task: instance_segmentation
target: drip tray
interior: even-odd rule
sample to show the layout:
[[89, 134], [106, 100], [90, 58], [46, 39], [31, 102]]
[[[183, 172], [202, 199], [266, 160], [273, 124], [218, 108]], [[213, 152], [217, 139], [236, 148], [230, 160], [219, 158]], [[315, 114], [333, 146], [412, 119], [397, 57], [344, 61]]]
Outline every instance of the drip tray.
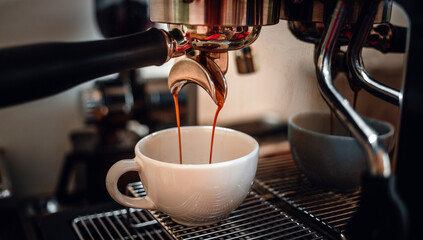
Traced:
[[77, 217], [72, 222], [72, 227], [79, 239], [174, 239], [168, 235], [168, 234], [148, 212], [140, 209], [123, 209], [106, 212], [91, 214]]
[[327, 190], [310, 183], [297, 167], [292, 158], [292, 154], [284, 154], [260, 159], [255, 181], [255, 188], [262, 188], [278, 198], [286, 207], [283, 209], [291, 209], [299, 214], [294, 215], [325, 232], [327, 236], [332, 236], [336, 238], [345, 238], [344, 234], [348, 223], [358, 208], [360, 197], [360, 190], [346, 192]]
[[[348, 192], [337, 192], [325, 190], [315, 186], [309, 182], [296, 166], [290, 154], [283, 154], [260, 158], [255, 182], [252, 190], [242, 204], [226, 219], [216, 224], [202, 227], [187, 227], [174, 222], [166, 215], [158, 211], [149, 211], [128, 208], [115, 211], [79, 216], [73, 220], [72, 227], [79, 239], [339, 239], [344, 237], [345, 228], [357, 208], [360, 195], [360, 191]], [[134, 196], [146, 196], [141, 182], [128, 184], [127, 190]]]
[[[216, 224], [203, 227], [189, 227], [181, 225], [172, 221], [170, 217], [158, 211], [151, 211], [152, 215], [156, 218], [171, 235], [177, 239], [264, 239], [323, 239], [322, 235], [312, 230], [275, 206], [266, 201], [256, 193], [252, 191], [238, 208], [232, 212], [228, 218]], [[144, 192], [141, 184], [132, 184], [134, 196]]]

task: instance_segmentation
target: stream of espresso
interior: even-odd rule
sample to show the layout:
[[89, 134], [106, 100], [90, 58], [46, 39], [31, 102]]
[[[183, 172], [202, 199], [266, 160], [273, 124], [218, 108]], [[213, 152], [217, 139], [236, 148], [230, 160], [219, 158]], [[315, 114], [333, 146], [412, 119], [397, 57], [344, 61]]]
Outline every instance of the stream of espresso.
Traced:
[[181, 139], [180, 122], [179, 106], [178, 102], [178, 98], [177, 94], [173, 94], [174, 102], [175, 106], [176, 118], [178, 130], [179, 154], [180, 164], [182, 164], [182, 149], [181, 145], [182, 145]]
[[[218, 102], [217, 107], [218, 105], [214, 118], [212, 132], [210, 148], [209, 163], [210, 165], [212, 162], [213, 148], [215, 128], [216, 126], [218, 116], [221, 109], [223, 108], [224, 98], [221, 94], [217, 94]], [[179, 150], [179, 154], [180, 164], [182, 164], [182, 143], [181, 139], [180, 120], [178, 98], [177, 94], [173, 94], [174, 101], [175, 105], [176, 117], [178, 130]]]
[[212, 133], [211, 142], [210, 153], [209, 164], [213, 163], [212, 162], [213, 145], [214, 141], [214, 137], [216, 124], [218, 115], [223, 106], [223, 103], [222, 105], [218, 105], [218, 107], [216, 111], [213, 124]]

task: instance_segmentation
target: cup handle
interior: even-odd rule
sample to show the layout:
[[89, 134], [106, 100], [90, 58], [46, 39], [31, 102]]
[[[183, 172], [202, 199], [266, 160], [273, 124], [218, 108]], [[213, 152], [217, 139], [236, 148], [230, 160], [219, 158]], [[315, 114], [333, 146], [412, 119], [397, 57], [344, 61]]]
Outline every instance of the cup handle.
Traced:
[[140, 197], [130, 197], [121, 193], [118, 189], [117, 184], [120, 177], [125, 173], [131, 171], [140, 171], [141, 167], [132, 159], [124, 159], [126, 160], [121, 160], [115, 163], [109, 170], [106, 177], [106, 186], [107, 190], [112, 198], [117, 202], [122, 205], [133, 208], [151, 209], [155, 209], [156, 207], [152, 200], [147, 196], [142, 198]]

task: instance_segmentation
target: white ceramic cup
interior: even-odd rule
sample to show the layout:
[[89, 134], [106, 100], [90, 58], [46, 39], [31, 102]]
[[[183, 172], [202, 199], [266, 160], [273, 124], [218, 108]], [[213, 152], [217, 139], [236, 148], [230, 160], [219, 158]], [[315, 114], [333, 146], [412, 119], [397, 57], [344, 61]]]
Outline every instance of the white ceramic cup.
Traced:
[[[179, 155], [178, 133], [176, 128], [159, 131], [145, 137], [138, 142], [135, 148], [135, 159], [117, 161], [109, 170], [106, 179], [106, 186], [109, 193], [114, 200], [127, 207], [158, 210], [167, 214], [175, 221], [183, 225], [198, 226], [213, 224], [227, 217], [233, 210], [239, 206], [247, 195], [254, 180], [257, 165], [259, 146], [256, 140], [248, 135], [231, 129], [216, 127], [215, 134], [212, 164], [209, 164], [210, 146], [212, 128], [204, 126], [181, 127], [183, 164], [180, 164]], [[137, 171], [146, 192], [146, 197], [133, 198], [120, 193], [117, 187], [117, 182], [121, 175], [129, 171]]]

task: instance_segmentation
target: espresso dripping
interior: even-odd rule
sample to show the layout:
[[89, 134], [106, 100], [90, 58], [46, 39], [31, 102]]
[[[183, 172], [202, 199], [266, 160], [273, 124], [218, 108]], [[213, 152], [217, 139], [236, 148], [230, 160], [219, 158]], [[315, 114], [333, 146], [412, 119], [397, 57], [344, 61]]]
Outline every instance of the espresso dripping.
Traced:
[[[216, 87], [217, 108], [214, 118], [212, 132], [210, 148], [210, 152], [209, 163], [210, 165], [212, 162], [213, 151], [214, 135], [218, 116], [220, 112], [223, 107], [225, 100], [225, 95], [221, 92], [224, 90], [217, 88]], [[183, 162], [182, 159], [182, 142], [180, 126], [180, 116], [179, 112], [178, 95], [177, 93], [173, 93], [173, 95], [175, 106], [176, 118], [178, 130], [179, 153], [180, 164], [184, 163]]]
[[180, 164], [182, 164], [182, 149], [181, 145], [182, 145], [181, 139], [180, 124], [179, 103], [178, 105], [178, 95], [174, 93], [173, 95], [175, 107], [176, 117], [177, 124], [178, 130], [178, 136], [179, 150], [179, 154]]

